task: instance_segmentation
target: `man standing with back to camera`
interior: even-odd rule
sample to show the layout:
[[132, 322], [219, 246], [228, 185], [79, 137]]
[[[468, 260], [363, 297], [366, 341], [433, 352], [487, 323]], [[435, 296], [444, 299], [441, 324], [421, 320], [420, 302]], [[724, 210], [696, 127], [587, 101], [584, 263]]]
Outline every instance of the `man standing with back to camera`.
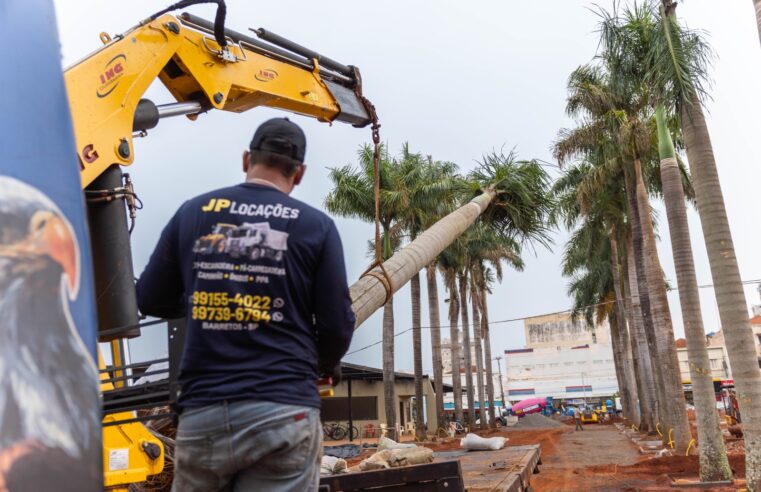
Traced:
[[305, 491], [318, 489], [321, 448], [320, 402], [317, 384], [318, 375], [338, 375], [341, 358], [349, 348], [355, 320], [350, 301], [341, 242], [335, 224], [326, 214], [288, 196], [303, 179], [306, 141], [303, 131], [288, 119], [278, 117], [260, 125], [242, 159], [247, 182], [211, 192], [185, 202], [166, 226], [143, 274], [137, 284], [138, 304], [142, 314], [168, 318], [186, 316], [187, 335], [180, 372], [179, 418], [173, 492]]

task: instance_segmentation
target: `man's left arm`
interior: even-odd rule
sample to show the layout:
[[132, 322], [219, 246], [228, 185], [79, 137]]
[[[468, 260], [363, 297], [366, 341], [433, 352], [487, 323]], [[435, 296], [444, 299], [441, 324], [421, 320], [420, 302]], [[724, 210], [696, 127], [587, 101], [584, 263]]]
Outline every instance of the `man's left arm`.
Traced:
[[146, 315], [163, 318], [177, 318], [185, 316], [184, 284], [183, 284], [179, 251], [179, 210], [164, 229], [148, 264], [137, 282], [137, 297], [138, 307], [141, 313]]
[[313, 296], [317, 334], [317, 345], [319, 360], [319, 369], [322, 373], [330, 375], [347, 351], [351, 342], [354, 329], [355, 316], [352, 310], [341, 241], [334, 223], [331, 221], [325, 240], [313, 284], [314, 292]]

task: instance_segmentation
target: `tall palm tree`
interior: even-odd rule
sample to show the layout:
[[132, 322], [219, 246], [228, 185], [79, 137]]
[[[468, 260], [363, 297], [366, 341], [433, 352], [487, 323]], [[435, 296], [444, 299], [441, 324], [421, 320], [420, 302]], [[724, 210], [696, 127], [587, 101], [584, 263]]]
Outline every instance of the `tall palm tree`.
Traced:
[[[616, 372], [624, 406], [624, 415], [636, 425], [640, 426], [640, 412], [635, 372], [635, 361], [626, 320], [626, 312], [622, 290], [618, 244], [621, 234], [625, 231], [626, 205], [619, 174], [606, 173], [601, 164], [595, 167], [587, 159], [566, 170], [563, 176], [557, 180], [553, 188], [556, 199], [557, 210], [552, 215], [556, 223], [561, 215], [568, 229], [578, 226], [569, 242], [564, 259], [564, 274], [570, 276], [578, 275], [579, 270], [586, 272], [594, 271], [599, 277], [592, 284], [587, 278], [577, 286], [586, 285], [586, 291], [574, 290], [578, 307], [596, 295], [600, 300], [612, 297], [615, 302], [615, 309], [604, 310], [604, 315], [609, 319]], [[591, 322], [591, 311], [586, 319]], [[590, 188], [590, 182], [594, 182], [594, 188]]]
[[459, 245], [455, 243], [446, 249], [439, 257], [438, 262], [449, 295], [448, 304], [449, 302], [448, 316], [450, 327], [450, 355], [452, 379], [454, 410], [454, 416], [455, 420], [462, 422], [464, 418], [462, 403], [461, 367], [460, 360], [460, 335], [458, 327], [459, 312], [460, 306], [457, 284], [457, 272], [458, 268]]
[[[654, 100], [656, 104], [656, 121], [662, 188], [668, 219], [688, 351], [688, 355], [698, 425], [701, 480], [706, 481], [717, 481], [732, 478], [715, 407], [715, 397], [706, 345], [686, 211], [683, 177], [678, 164], [664, 105], [657, 102], [658, 88], [654, 88]], [[651, 41], [659, 37], [653, 33], [661, 29], [652, 6], [643, 4], [629, 8], [619, 17], [615, 11], [611, 14], [602, 11], [601, 29], [603, 50], [601, 56], [616, 76], [626, 84], [633, 84], [648, 90], [648, 65], [652, 58]]]
[[473, 344], [475, 351], [476, 385], [476, 390], [479, 412], [479, 426], [482, 430], [487, 428], [487, 424], [485, 400], [483, 348], [483, 343], [481, 335], [480, 306], [480, 290], [474, 287], [473, 273], [471, 271], [471, 282], [470, 289], [474, 339]]
[[443, 359], [442, 355], [439, 304], [438, 287], [437, 277], [435, 264], [429, 264], [426, 268], [427, 291], [430, 329], [432, 350], [432, 362], [435, 393], [436, 417], [436, 429], [443, 427], [446, 421], [444, 405], [443, 378]]
[[653, 5], [643, 4], [625, 10], [622, 16], [602, 12], [603, 20], [601, 29], [604, 47], [603, 56], [609, 66], [615, 67], [614, 72], [627, 81], [652, 92], [658, 138], [660, 162], [660, 173], [669, 226], [685, 331], [698, 426], [701, 480], [706, 481], [728, 480], [731, 474], [715, 406], [715, 397], [704, 334], [699, 296], [687, 219], [683, 175], [680, 171], [667, 118], [665, 104], [658, 98], [665, 93], [660, 87], [650, 87], [650, 83], [655, 80], [648, 72], [659, 48], [651, 44], [661, 39], [662, 25], [657, 18], [658, 14]]
[[[519, 271], [523, 269], [524, 264], [520, 256], [521, 246], [511, 237], [502, 235], [499, 231], [483, 223], [479, 223], [470, 230], [468, 234], [464, 236], [468, 261], [467, 268], [470, 278], [470, 290], [473, 318], [473, 324], [477, 389], [478, 398], [481, 417], [481, 429], [486, 427], [486, 409], [484, 397], [484, 377], [483, 328], [482, 318], [486, 318], [484, 307], [486, 300], [483, 296], [486, 291], [487, 284], [490, 280], [490, 272], [486, 267], [487, 262], [495, 271], [497, 280], [501, 282], [503, 273], [502, 262], [506, 262]], [[486, 360], [491, 361], [491, 350], [488, 346], [489, 358]], [[491, 409], [493, 400], [487, 400]], [[494, 423], [494, 414], [489, 421]]]
[[[426, 265], [427, 292], [431, 341], [433, 375], [435, 391], [436, 421], [436, 430], [446, 424], [443, 393], [443, 363], [441, 343], [440, 321], [436, 261]], [[435, 205], [427, 207], [424, 214], [420, 218], [423, 230], [428, 228], [453, 210], [461, 185], [461, 180], [456, 176], [457, 168], [455, 164], [448, 162], [434, 161], [429, 155], [426, 165], [426, 180], [431, 183], [437, 183], [441, 191], [439, 199]]]
[[709, 259], [720, 318], [743, 417], [746, 455], [746, 476], [749, 490], [761, 491], [761, 405], [761, 378], [741, 279], [710, 137], [702, 108], [710, 49], [698, 33], [687, 30], [676, 21], [674, 2], [663, 0], [659, 14], [660, 28], [652, 31], [654, 37], [650, 54], [649, 73], [653, 88], [659, 91], [658, 98], [679, 115], [688, 159], [694, 182], [696, 200]]
[[731, 480], [732, 476], [715, 405], [715, 392], [703, 325], [701, 306], [690, 238], [685, 199], [673, 144], [666, 122], [664, 106], [659, 106], [657, 113], [658, 129], [660, 145], [661, 173], [670, 234], [686, 340], [697, 421], [700, 461], [701, 480], [708, 482], [726, 480]]
[[[629, 227], [631, 242], [637, 246], [631, 267], [639, 271], [639, 275], [628, 277], [638, 282], [638, 295], [635, 299], [635, 309], [630, 311], [635, 318], [629, 321], [642, 322], [633, 326], [638, 337], [632, 349], [642, 348], [646, 343], [646, 350], [637, 350], [641, 356], [647, 354], [651, 357], [640, 365], [639, 380], [646, 387], [638, 387], [638, 395], [645, 400], [640, 400], [640, 412], [646, 429], [653, 429], [657, 419], [658, 403], [664, 401], [663, 382], [658, 372], [646, 371], [650, 367], [660, 367], [662, 358], [655, 343], [655, 331], [649, 305], [648, 283], [645, 279], [641, 229], [634, 187], [628, 183], [631, 172], [627, 172], [632, 161], [621, 148], [621, 135], [632, 132], [622, 132], [621, 123], [629, 120], [619, 108], [623, 104], [611, 89], [606, 73], [598, 67], [582, 66], [573, 73], [569, 80], [568, 115], [579, 118], [580, 113], [587, 116], [576, 129], [560, 131], [560, 138], [553, 148], [554, 156], [562, 165], [573, 157], [580, 156], [596, 163], [599, 170], [588, 181], [586, 195], [593, 196], [602, 176], [604, 182], [610, 179], [607, 175], [617, 175], [623, 182], [623, 187], [628, 204]], [[652, 386], [653, 392], [645, 391]], [[635, 330], [642, 327], [641, 333]], [[576, 205], [574, 197], [572, 205]], [[641, 361], [642, 357], [634, 357]]]
[[[325, 200], [325, 207], [332, 213], [371, 222], [375, 220], [373, 166], [373, 151], [369, 145], [365, 145], [358, 152], [359, 167], [347, 166], [330, 170], [330, 177], [335, 187]], [[382, 255], [384, 260], [390, 258], [399, 242], [401, 233], [401, 225], [399, 220], [409, 203], [409, 190], [413, 188], [416, 176], [410, 175], [398, 160], [391, 156], [383, 146], [379, 163], [380, 211], [380, 221], [382, 233]], [[394, 325], [393, 296], [389, 296], [388, 302], [384, 304], [382, 345], [383, 350], [384, 410], [386, 423], [391, 429], [395, 429], [397, 422], [394, 364]]]
[[487, 269], [484, 273], [484, 283], [480, 286], [481, 290], [480, 300], [481, 298], [481, 334], [483, 339], [486, 377], [486, 385], [487, 399], [489, 403], [489, 423], [491, 428], [496, 428], [496, 417], [494, 405], [495, 400], [494, 387], [493, 361], [491, 347], [489, 322], [488, 307], [488, 295], [491, 294], [490, 285], [493, 281], [491, 272]]
[[[640, 286], [640, 295], [647, 289], [652, 330], [646, 325], [650, 354], [655, 354], [660, 371], [655, 374], [660, 406], [658, 415], [665, 425], [664, 441], [669, 442], [673, 431], [673, 443], [680, 452], [686, 450], [691, 439], [687, 417], [665, 284], [657, 252], [647, 189], [642, 170], [644, 160], [652, 158], [652, 149], [655, 139], [650, 130], [652, 113], [646, 94], [634, 84], [624, 85], [611, 77], [608, 66], [582, 66], [572, 74], [569, 85], [569, 99], [567, 111], [574, 116], [584, 118], [579, 127], [562, 135], [561, 141], [556, 146], [556, 156], [563, 158], [578, 152], [579, 144], [591, 147], [598, 145], [601, 136], [614, 143], [618, 160], [622, 160], [627, 193], [635, 234], [635, 250], [644, 267], [640, 279], [647, 283]], [[636, 231], [638, 225], [641, 232], [642, 246], [639, 252]]]
[[[406, 142], [402, 148], [399, 165], [399, 173], [405, 178], [398, 181], [394, 192], [401, 207], [396, 220], [412, 241], [424, 230], [425, 226], [431, 224], [438, 212], [447, 210], [447, 204], [452, 202], [453, 190], [458, 184], [451, 174], [451, 165], [444, 167], [440, 164], [436, 167], [430, 158], [426, 159], [421, 154], [410, 152], [409, 146]], [[423, 389], [422, 356], [420, 274], [416, 273], [410, 280], [411, 294], [413, 350], [414, 382], [416, 407], [415, 418], [416, 437], [420, 440], [425, 440], [426, 434], [423, 407]], [[445, 175], [443, 171], [450, 171], [450, 175]]]
[[462, 347], [464, 351], [463, 361], [465, 369], [465, 375], [466, 393], [468, 408], [467, 421], [471, 428], [475, 428], [475, 414], [476, 412], [474, 398], [473, 369], [473, 363], [472, 359], [473, 349], [473, 345], [471, 342], [468, 303], [468, 284], [469, 274], [464, 260], [460, 265], [457, 274], [459, 289], [459, 294], [462, 337]]
[[631, 227], [626, 239], [624, 278], [625, 308], [628, 316], [631, 339], [631, 348], [634, 365], [637, 376], [637, 388], [640, 405], [640, 424], [639, 429], [644, 432], [654, 431], [656, 422], [655, 417], [656, 395], [657, 395], [651, 354], [646, 335], [639, 290], [633, 245]]
[[[547, 193], [549, 178], [541, 165], [534, 161], [520, 161], [512, 154], [492, 154], [469, 178], [469, 195], [472, 199], [433, 225], [414, 240], [383, 263], [385, 273], [378, 267], [362, 277], [349, 288], [357, 326], [361, 325], [371, 314], [384, 305], [387, 295], [387, 285], [378, 278], [387, 276], [391, 294], [399, 289], [417, 273], [433, 261], [446, 247], [452, 243], [481, 216], [487, 221], [506, 233], [512, 233], [548, 244], [548, 228], [546, 224], [546, 216], [551, 206], [551, 200]], [[365, 169], [363, 155], [371, 158], [372, 152], [362, 152], [360, 160], [363, 169], [359, 173], [350, 166], [330, 171], [336, 188], [327, 199], [335, 201], [328, 209], [343, 215], [365, 219], [373, 216], [367, 214], [363, 207], [353, 207], [353, 203], [372, 202], [372, 188], [361, 190], [359, 184], [365, 179], [363, 175], [372, 177], [372, 167]], [[381, 189], [389, 185], [388, 179], [383, 177], [383, 165], [381, 165]], [[381, 204], [384, 216], [390, 215], [392, 208], [385, 209]], [[346, 193], [338, 194], [337, 190], [343, 186], [347, 187]], [[380, 162], [389, 161], [388, 156]], [[394, 235], [389, 233], [389, 241]], [[393, 413], [387, 408], [390, 417]]]

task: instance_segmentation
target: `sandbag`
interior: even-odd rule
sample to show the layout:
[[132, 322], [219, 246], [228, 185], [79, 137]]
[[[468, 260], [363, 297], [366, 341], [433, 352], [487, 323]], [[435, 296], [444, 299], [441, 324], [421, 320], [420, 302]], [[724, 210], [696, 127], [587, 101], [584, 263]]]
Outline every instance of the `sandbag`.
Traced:
[[508, 439], [504, 437], [483, 438], [475, 434], [468, 433], [465, 438], [461, 439], [460, 447], [467, 450], [498, 450], [504, 447]]
[[433, 450], [423, 447], [414, 446], [413, 448], [393, 449], [386, 449], [377, 452], [367, 459], [362, 461], [359, 466], [362, 471], [367, 471], [400, 467], [429, 463], [433, 462]]
[[321, 461], [320, 474], [324, 476], [333, 475], [347, 472], [347, 463], [344, 459], [331, 456], [323, 456]]
[[378, 449], [382, 450], [383, 449], [400, 449], [413, 448], [418, 447], [413, 443], [399, 443], [395, 441], [384, 436], [385, 437], [381, 437], [378, 443]]

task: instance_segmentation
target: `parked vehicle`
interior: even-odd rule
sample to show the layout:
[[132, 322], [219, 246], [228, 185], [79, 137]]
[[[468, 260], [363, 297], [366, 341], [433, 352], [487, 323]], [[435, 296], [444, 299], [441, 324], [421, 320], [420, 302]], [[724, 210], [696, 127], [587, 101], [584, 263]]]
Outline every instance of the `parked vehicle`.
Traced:
[[519, 417], [534, 413], [541, 413], [547, 405], [547, 401], [546, 398], [538, 398], [534, 397], [523, 400], [517, 403], [512, 406], [512, 412]]

